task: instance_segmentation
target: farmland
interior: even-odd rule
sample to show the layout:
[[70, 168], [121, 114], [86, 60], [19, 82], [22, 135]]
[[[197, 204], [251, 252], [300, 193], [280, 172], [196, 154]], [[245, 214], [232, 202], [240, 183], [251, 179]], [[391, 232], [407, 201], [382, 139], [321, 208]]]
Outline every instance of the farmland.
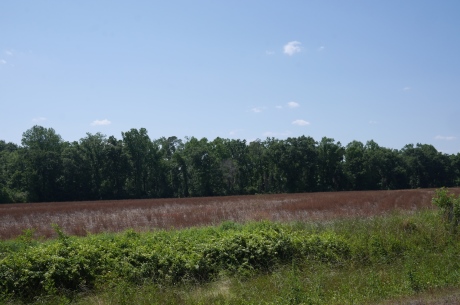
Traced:
[[[434, 189], [418, 189], [412, 190], [377, 191], [364, 191], [287, 194], [192, 198], [99, 201], [39, 203], [29, 204], [8, 204], [0, 205], [0, 239], [14, 238], [27, 229], [33, 229], [36, 235], [48, 238], [57, 236], [50, 224], [56, 224], [63, 229], [66, 234], [83, 236], [88, 233], [119, 232], [130, 228], [143, 231], [157, 229], [177, 229], [195, 226], [215, 225], [227, 220], [238, 222], [263, 220], [287, 222], [294, 221], [317, 221], [348, 217], [365, 217], [382, 214], [396, 210], [413, 211], [424, 208], [432, 208], [431, 199], [434, 193]], [[452, 188], [451, 192], [460, 193], [460, 188]]]
[[[10, 205], [0, 206], [0, 218], [2, 226], [0, 248], [0, 303], [19, 304], [34, 302], [38, 304], [260, 304], [369, 304], [416, 298], [452, 300], [456, 302], [460, 278], [458, 257], [460, 242], [455, 230], [444, 224], [431, 202], [435, 189], [415, 190], [296, 194], [178, 199], [54, 203]], [[460, 194], [460, 189], [451, 189], [451, 193]]]

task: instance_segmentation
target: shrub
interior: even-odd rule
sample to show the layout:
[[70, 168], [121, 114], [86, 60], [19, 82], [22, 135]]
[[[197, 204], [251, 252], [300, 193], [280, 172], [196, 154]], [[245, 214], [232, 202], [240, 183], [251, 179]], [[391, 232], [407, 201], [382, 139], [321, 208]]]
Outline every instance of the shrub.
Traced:
[[444, 187], [435, 191], [435, 195], [432, 199], [432, 203], [438, 207], [439, 207], [441, 213], [443, 217], [445, 222], [450, 226], [452, 230], [456, 231], [457, 228], [460, 222], [460, 196], [456, 197], [454, 194], [450, 193], [448, 189]]

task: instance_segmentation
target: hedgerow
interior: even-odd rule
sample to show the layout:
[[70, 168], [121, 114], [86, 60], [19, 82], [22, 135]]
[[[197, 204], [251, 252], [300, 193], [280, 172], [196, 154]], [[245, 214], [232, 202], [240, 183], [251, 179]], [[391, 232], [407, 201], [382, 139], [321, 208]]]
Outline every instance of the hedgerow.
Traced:
[[[90, 235], [84, 238], [67, 236], [57, 227], [59, 237], [57, 240], [6, 248], [0, 257], [0, 290], [3, 296], [9, 295], [21, 298], [29, 298], [36, 295], [60, 293], [94, 288], [100, 283], [122, 279], [137, 283], [147, 282], [176, 283], [183, 281], [201, 281], [208, 280], [221, 272], [238, 273], [243, 274], [254, 270], [269, 269], [281, 263], [292, 259], [305, 257], [333, 263], [349, 257], [350, 250], [346, 242], [336, 235], [329, 233], [308, 234], [277, 223], [261, 222], [243, 226], [226, 223], [220, 227], [198, 228], [176, 231], [162, 231], [146, 233], [139, 233], [129, 230], [121, 234], [108, 234]], [[24, 239], [18, 239], [16, 243], [25, 243]]]

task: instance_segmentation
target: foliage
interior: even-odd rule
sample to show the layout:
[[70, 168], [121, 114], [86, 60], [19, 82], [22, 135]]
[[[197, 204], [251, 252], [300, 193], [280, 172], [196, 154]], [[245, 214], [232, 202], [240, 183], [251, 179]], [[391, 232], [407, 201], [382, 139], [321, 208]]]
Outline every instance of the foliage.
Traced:
[[460, 154], [448, 155], [437, 151], [433, 146], [424, 144], [408, 144], [399, 151], [382, 147], [372, 140], [365, 143], [354, 141], [345, 146], [331, 138], [323, 137], [319, 142], [307, 136], [292, 137], [282, 140], [273, 138], [251, 141], [217, 138], [211, 141], [206, 138], [189, 137], [184, 141], [173, 136], [150, 140], [146, 128], [134, 129], [122, 133], [122, 138], [108, 137], [100, 133], [87, 133], [86, 137], [71, 143], [63, 141], [54, 129], [35, 126], [23, 133], [22, 146], [0, 141], [0, 203], [28, 201], [27, 202], [173, 197], [239, 195], [261, 193], [285, 193], [351, 190], [380, 190], [427, 187], [456, 186], [460, 184]]
[[364, 220], [347, 220], [324, 224], [307, 223], [285, 224], [262, 222], [239, 224], [228, 221], [216, 227], [193, 228], [179, 231], [160, 231], [141, 233], [130, 230], [117, 234], [90, 235], [82, 238], [67, 236], [60, 228], [55, 226], [59, 236], [56, 240], [41, 242], [33, 240], [33, 231], [27, 231], [17, 240], [0, 242], [0, 299], [31, 301], [59, 304], [83, 292], [76, 300], [81, 298], [81, 304], [100, 304], [102, 300], [94, 299], [87, 291], [95, 291], [112, 303], [167, 304], [202, 304], [211, 303], [234, 304], [295, 304], [299, 303], [322, 304], [345, 304], [374, 302], [403, 294], [407, 295], [437, 288], [455, 286], [460, 280], [458, 269], [459, 242], [439, 222], [436, 213], [428, 211], [411, 215], [401, 214]]
[[271, 270], [276, 266], [295, 257], [312, 259], [324, 262], [335, 263], [349, 258], [350, 249], [345, 240], [329, 232], [309, 234], [292, 230], [289, 226], [265, 222], [248, 224], [243, 226], [227, 223], [219, 227], [166, 232], [138, 233], [130, 230], [118, 235], [113, 234], [93, 235], [83, 238], [76, 238], [65, 235], [59, 227], [54, 226], [59, 236], [58, 240], [32, 245], [29, 240], [31, 232], [26, 232], [24, 237], [17, 240], [18, 244], [27, 243], [26, 247], [16, 247], [22, 251], [10, 250], [1, 257], [0, 266], [0, 291], [25, 299], [38, 294], [54, 294], [91, 288], [107, 281], [122, 279], [136, 283], [152, 281], [158, 283], [176, 283], [186, 281], [201, 281], [210, 279], [222, 272], [233, 274], [249, 274], [256, 270]]
[[460, 197], [448, 192], [450, 191], [446, 188], [436, 189], [435, 195], [432, 199], [432, 203], [438, 207], [439, 207], [440, 211], [443, 216], [444, 220], [448, 225], [452, 227], [453, 230], [456, 230], [460, 222]]

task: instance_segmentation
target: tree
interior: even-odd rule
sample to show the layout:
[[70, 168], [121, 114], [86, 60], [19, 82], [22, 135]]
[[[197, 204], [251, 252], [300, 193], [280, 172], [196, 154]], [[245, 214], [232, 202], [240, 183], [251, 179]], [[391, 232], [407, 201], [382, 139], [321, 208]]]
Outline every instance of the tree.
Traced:
[[61, 154], [63, 142], [60, 136], [51, 128], [45, 128], [37, 125], [23, 133], [22, 141], [21, 142], [25, 149], [24, 158], [25, 169], [26, 187], [28, 194], [28, 201], [50, 201], [59, 200], [61, 194], [59, 182], [62, 172]]
[[380, 146], [374, 141], [370, 139], [366, 144], [364, 148], [364, 164], [366, 172], [365, 178], [366, 182], [366, 189], [372, 190], [385, 189], [386, 183], [384, 180], [386, 179], [384, 153]]
[[407, 165], [409, 177], [409, 183], [410, 187], [414, 188], [423, 187], [421, 188], [436, 187], [449, 186], [452, 182], [454, 174], [447, 169], [450, 165], [449, 158], [436, 150], [432, 145], [418, 143], [415, 147], [413, 144], [406, 145], [401, 151]]
[[460, 186], [460, 153], [455, 154], [457, 155], [451, 155], [450, 158], [450, 166], [452, 174], [452, 181], [451, 185], [454, 186]]
[[63, 200], [71, 201], [72, 200], [88, 200], [92, 199], [87, 191], [90, 187], [90, 181], [87, 177], [87, 168], [84, 162], [84, 158], [81, 154], [80, 143], [76, 141], [72, 142], [73, 143], [66, 142], [63, 149], [62, 156], [63, 177], [62, 181], [63, 193]]
[[343, 173], [344, 147], [343, 149], [340, 142], [335, 143], [334, 139], [325, 137], [323, 137], [318, 146], [318, 185], [319, 190], [324, 191], [337, 191], [343, 189], [345, 181]]
[[248, 152], [250, 167], [250, 179], [249, 184], [247, 187], [247, 193], [251, 194], [258, 193], [262, 193], [267, 192], [269, 188], [268, 173], [269, 161], [266, 147], [264, 142], [262, 142], [259, 138], [254, 141], [250, 142], [248, 148]]
[[117, 140], [114, 136], [110, 136], [107, 141], [103, 153], [103, 165], [102, 174], [103, 178], [102, 185], [102, 196], [109, 199], [120, 199], [126, 197], [126, 183], [128, 175], [129, 165], [129, 157], [123, 149], [123, 140]]
[[357, 141], [352, 141], [346, 146], [344, 158], [345, 158], [344, 166], [344, 170], [347, 182], [347, 189], [352, 190], [362, 190], [367, 189], [367, 181], [366, 177], [368, 172], [365, 167], [365, 152], [364, 143]]
[[98, 133], [94, 134], [88, 133], [86, 137], [81, 139], [78, 147], [86, 175], [86, 178], [88, 182], [88, 186], [87, 191], [90, 199], [102, 199], [102, 179], [103, 181], [102, 173], [104, 166], [104, 156], [105, 148], [107, 144], [105, 135]]
[[137, 198], [157, 196], [159, 191], [157, 187], [158, 182], [158, 178], [159, 160], [161, 157], [158, 146], [155, 145], [150, 139], [145, 128], [138, 129], [131, 129], [130, 131], [122, 133], [124, 147], [129, 158], [130, 171], [128, 177], [128, 190], [131, 194], [133, 196]]
[[225, 151], [229, 152], [220, 157], [221, 161], [221, 168], [224, 182], [226, 189], [226, 194], [245, 194], [249, 181], [249, 165], [248, 146], [245, 140], [226, 139], [222, 144], [226, 147]]
[[15, 168], [15, 161], [17, 160], [16, 156], [18, 155], [18, 146], [13, 143], [7, 143], [0, 139], [0, 203], [9, 203], [14, 201], [12, 193], [16, 193], [11, 190], [11, 180], [12, 176], [16, 173]]
[[167, 138], [163, 137], [154, 141], [154, 144], [159, 148], [160, 160], [159, 166], [160, 168], [159, 187], [161, 190], [160, 197], [181, 197], [188, 196], [188, 191], [186, 191], [187, 178], [183, 171], [186, 167], [181, 154], [184, 148], [182, 141], [175, 136]]
[[222, 181], [220, 169], [218, 165], [219, 163], [212, 149], [212, 144], [208, 143], [207, 137], [199, 140], [197, 138], [191, 137], [185, 145], [184, 150], [185, 161], [187, 165], [188, 176], [190, 177], [189, 182], [189, 190], [191, 196], [211, 196], [218, 195], [219, 185]]
[[318, 155], [316, 147], [316, 141], [310, 137], [301, 136], [297, 138], [288, 138], [285, 142], [285, 155], [281, 156], [280, 161], [285, 171], [286, 177], [287, 188], [289, 192], [297, 192], [316, 191], [316, 182], [315, 178], [317, 169], [316, 165], [318, 161]]

